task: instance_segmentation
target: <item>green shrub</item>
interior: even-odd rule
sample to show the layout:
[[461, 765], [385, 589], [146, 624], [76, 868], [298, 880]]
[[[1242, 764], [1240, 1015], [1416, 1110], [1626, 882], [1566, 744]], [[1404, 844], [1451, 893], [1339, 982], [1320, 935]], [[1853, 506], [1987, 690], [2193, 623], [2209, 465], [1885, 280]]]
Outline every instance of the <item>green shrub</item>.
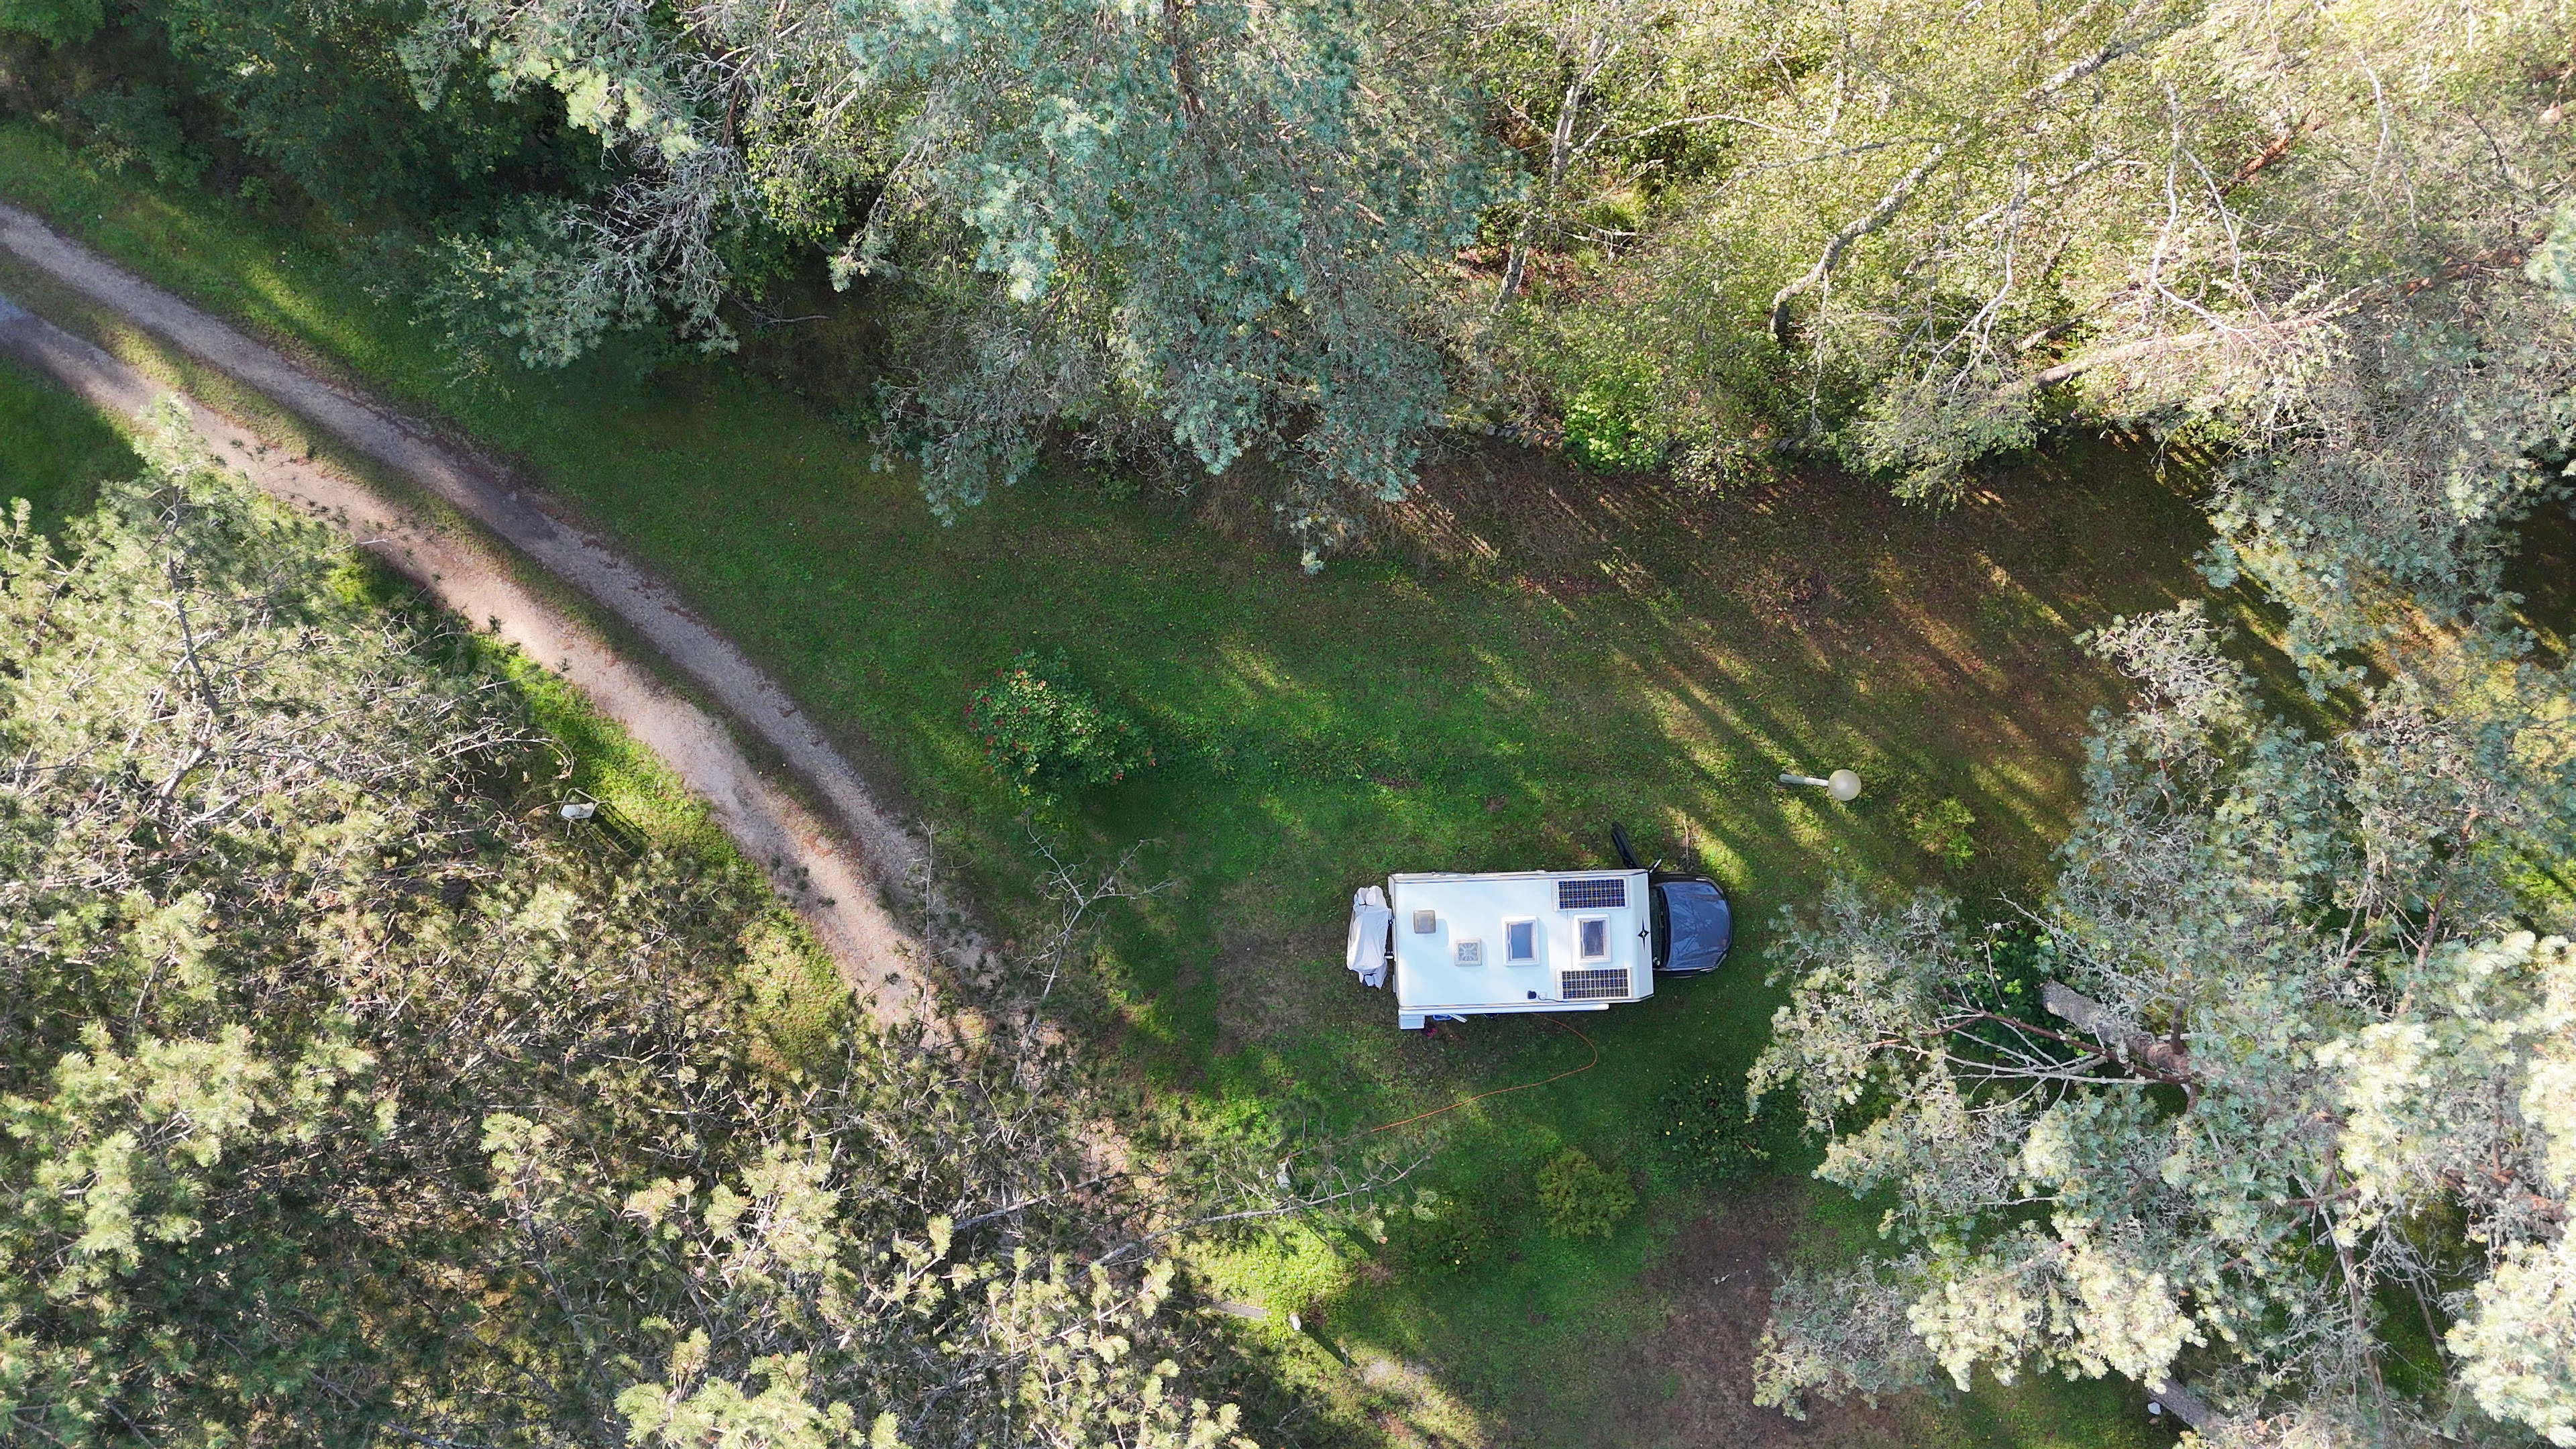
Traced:
[[1606, 1236], [1635, 1206], [1635, 1194], [1623, 1176], [1597, 1163], [1580, 1149], [1568, 1148], [1548, 1161], [1538, 1173], [1539, 1203], [1551, 1230], [1564, 1237]]
[[1050, 794], [1063, 787], [1107, 785], [1153, 763], [1153, 754], [1133, 722], [1100, 703], [1090, 692], [1067, 680], [1071, 669], [1061, 654], [1042, 660], [1035, 653], [1023, 653], [969, 700], [965, 721], [978, 737], [994, 770], [1024, 794]]
[[1983, 965], [1962, 975], [1956, 982], [1965, 998], [1981, 1009], [2021, 1020], [2048, 1023], [2053, 1019], [2041, 1003], [2045, 986], [2063, 971], [2054, 944], [2026, 919], [1988, 923]]
[[1649, 380], [1633, 372], [1621, 372], [1589, 380], [1566, 401], [1564, 417], [1564, 447], [1568, 455], [1582, 467], [1602, 472], [1631, 472], [1651, 468], [1662, 462], [1669, 447], [1670, 437], [1660, 423]]
[[1407, 1268], [1426, 1271], [1456, 1271], [1483, 1261], [1491, 1252], [1494, 1236], [1488, 1215], [1476, 1204], [1458, 1196], [1427, 1189], [1418, 1192], [1410, 1206], [1390, 1215], [1388, 1226], [1388, 1255]]
[[1780, 1096], [1767, 1097], [1756, 1114], [1749, 1117], [1740, 1076], [1704, 1073], [1682, 1078], [1667, 1088], [1658, 1100], [1659, 1144], [1684, 1178], [1704, 1186], [1722, 1186], [1762, 1175], [1772, 1155], [1767, 1145], [1786, 1125]]
[[114, 89], [94, 92], [78, 99], [73, 107], [91, 129], [90, 155], [104, 169], [117, 174], [137, 165], [148, 171], [155, 182], [166, 187], [193, 182], [206, 170], [207, 159], [191, 140], [170, 96], [154, 85], [119, 85]]
[[54, 45], [78, 44], [96, 33], [105, 18], [102, 0], [0, 0], [0, 34], [23, 33]]
[[1975, 848], [1970, 831], [1976, 819], [1962, 802], [1954, 798], [1946, 798], [1938, 802], [1909, 812], [1909, 824], [1913, 840], [1920, 848], [1954, 868], [1963, 868], [1974, 859]]

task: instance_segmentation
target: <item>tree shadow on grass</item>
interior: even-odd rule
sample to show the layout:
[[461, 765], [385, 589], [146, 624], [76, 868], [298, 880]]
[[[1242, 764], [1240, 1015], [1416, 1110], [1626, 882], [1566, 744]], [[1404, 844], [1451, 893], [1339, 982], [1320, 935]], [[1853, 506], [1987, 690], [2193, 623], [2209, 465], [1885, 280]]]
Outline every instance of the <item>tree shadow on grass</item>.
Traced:
[[[1171, 835], [1193, 891], [1142, 912], [1120, 957], [1136, 970], [1117, 1050], [1170, 1053], [1170, 1086], [1215, 1097], [1318, 1089], [1350, 1129], [1554, 1070], [1564, 1041], [1539, 1023], [1496, 1019], [1430, 1043], [1394, 1032], [1389, 1000], [1351, 985], [1336, 958], [1349, 889], [1396, 870], [1573, 867], [1608, 862], [1607, 821], [1624, 818], [1661, 853], [1715, 870], [1738, 892], [1740, 953], [1720, 979], [1671, 984], [1650, 1003], [1582, 1019], [1604, 1055], [1601, 1070], [1463, 1114], [1443, 1126], [1444, 1155], [1497, 1179], [1562, 1141], [1638, 1156], [1635, 1117], [1672, 1073], [1698, 1061], [1750, 1059], [1775, 1001], [1761, 981], [1769, 917], [1844, 873], [1885, 889], [1935, 883], [1973, 898], [2037, 895], [2076, 804], [2089, 717], [2124, 701], [2123, 682], [2072, 642], [2083, 631], [2204, 592], [2189, 559], [2209, 536], [2187, 488], [2140, 451], [2103, 443], [2001, 474], [1945, 512], [1901, 506], [1868, 481], [1825, 475], [1715, 499], [1575, 474], [1538, 457], [1461, 460], [1433, 473], [1369, 552], [1302, 581], [1275, 560], [1273, 542], [1167, 521], [1155, 543], [1156, 585], [1191, 601], [1192, 620], [1156, 624], [1159, 657], [1075, 637], [1164, 723], [1215, 720], [1229, 759], [1188, 757], [1089, 814], [1095, 829]], [[1468, 1366], [1492, 1359], [1482, 1298], [1547, 1289], [1522, 1265], [1472, 1290], [1353, 1286], [1351, 1320], [1396, 1335], [1374, 1351]], [[1496, 1425], [1578, 1420], [1612, 1388], [1590, 1376], [1544, 1384], [1468, 1367]], [[1942, 798], [1970, 809], [1976, 862], [1962, 870], [1925, 853], [1907, 813]], [[1872, 789], [1848, 808], [1773, 783], [1779, 769], [1858, 768]], [[1615, 1301], [1624, 1269], [1574, 1285]], [[1085, 529], [1136, 528], [1082, 509]], [[1155, 976], [1152, 959], [1208, 963]]]

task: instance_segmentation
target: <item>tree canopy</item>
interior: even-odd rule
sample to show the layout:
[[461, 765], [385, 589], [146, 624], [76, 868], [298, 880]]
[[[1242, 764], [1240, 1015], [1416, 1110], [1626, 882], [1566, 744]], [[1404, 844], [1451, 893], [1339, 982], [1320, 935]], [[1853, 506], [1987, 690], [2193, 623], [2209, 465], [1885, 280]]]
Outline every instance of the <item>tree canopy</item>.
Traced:
[[141, 477], [49, 545], [17, 518], [0, 544], [0, 1260], [0, 1422], [13, 1442], [635, 1444], [1189, 1446], [1235, 1443], [1235, 1410], [1192, 1399], [1178, 1377], [1190, 1350], [1155, 1321], [1171, 1269], [1136, 1259], [1042, 1052], [976, 1051], [885, 1034], [841, 1009], [838, 987], [750, 867], [562, 834], [549, 824], [566, 762], [492, 648], [434, 615], [378, 603], [371, 577], [325, 535], [178, 449], [172, 430]]
[[[2264, 445], [2312, 425], [2360, 375], [2402, 384], [2462, 348], [2508, 338], [2529, 319], [2487, 306], [2540, 256], [2556, 210], [2570, 200], [2565, 0], [2443, 7], [2413, 0], [2250, 6], [2218, 0], [1968, 7], [1897, 0], [1675, 7], [1656, 0], [644, 7], [623, 0], [428, 0], [317, 8], [148, 0], [129, 22], [162, 37], [165, 81], [111, 83], [93, 61], [13, 86], [39, 104], [68, 101], [100, 143], [200, 167], [182, 140], [210, 117], [288, 185], [426, 242], [425, 307], [470, 346], [497, 338], [527, 363], [552, 366], [635, 327], [725, 348], [790, 283], [862, 285], [887, 341], [875, 393], [863, 401], [886, 458], [910, 457], [943, 518], [1025, 473], [1048, 444], [1190, 477], [1265, 464], [1282, 521], [1310, 562], [1398, 494], [1448, 424], [1511, 425], [1592, 465], [1711, 483], [1771, 467], [1782, 450], [1886, 475], [1901, 492], [1946, 497], [1977, 463], [2070, 420], [2209, 429]], [[139, 76], [132, 44], [29, 10], [0, 31], [42, 38], [65, 57], [123, 45], [112, 74]]]
[[2530, 1433], [2576, 1443], [2576, 1283], [2567, 1251], [2576, 1050], [2576, 674], [2537, 650], [2500, 581], [2517, 522], [2542, 499], [2564, 499], [2576, 438], [2567, 372], [2571, 294], [2550, 267], [2565, 221], [2527, 268], [2441, 302], [2447, 320], [2392, 307], [2355, 312], [2348, 352], [2268, 449], [2243, 455], [2221, 487], [2213, 581], [2251, 580], [2284, 611], [2284, 641], [2315, 698], [2349, 711], [2352, 724], [2323, 734], [2288, 721], [2227, 656], [2196, 607], [2122, 623], [2093, 641], [2139, 683], [2140, 702], [2095, 737], [2086, 806], [2026, 939], [1961, 932], [1946, 900], [1870, 904], [1848, 894], [1790, 929], [1786, 1005], [1753, 1086], [1793, 1090], [1830, 1146], [1822, 1174], [1860, 1193], [1889, 1193], [1888, 1252], [1839, 1277], [1798, 1276], [1782, 1288], [1762, 1373], [1769, 1401], [1878, 1390], [1941, 1370], [2124, 1372], [2152, 1385], [2186, 1374], [2227, 1414], [2212, 1443], [2401, 1443]]
[[1794, 927], [1779, 977], [1792, 987], [1753, 1087], [1792, 1091], [1830, 1145], [1821, 1175], [1858, 1193], [1884, 1194], [1890, 1251], [1841, 1276], [1798, 1275], [1783, 1288], [1761, 1372], [1767, 1401], [1880, 1390], [1942, 1369], [1964, 1386], [1975, 1368], [2127, 1374], [2152, 1386], [2182, 1375], [2233, 1415], [2246, 1442], [2282, 1442], [2285, 1414], [2333, 1442], [2399, 1442], [2502, 1420], [2557, 1438], [2576, 1434], [2565, 1214], [2576, 1176], [2576, 961], [2563, 868], [2576, 841], [2576, 730], [2565, 672], [2473, 655], [2445, 661], [2473, 677], [2436, 694], [2416, 675], [2372, 693], [2359, 726], [2320, 740], [2265, 714], [2195, 612], [2135, 620], [2099, 641], [2143, 687], [2143, 703], [2096, 740], [2089, 805], [2054, 890], [2020, 937], [1966, 932], [1940, 897], [1875, 909], [1848, 891]]
[[408, 53], [437, 56], [435, 73], [479, 61], [502, 87], [552, 86], [574, 122], [615, 143], [631, 172], [610, 194], [548, 211], [539, 238], [470, 256], [507, 302], [507, 326], [530, 361], [562, 362], [588, 349], [604, 329], [671, 309], [703, 341], [726, 341], [727, 234], [773, 230], [830, 247], [834, 285], [869, 276], [895, 289], [907, 361], [880, 398], [892, 445], [918, 459], [931, 505], [945, 516], [1027, 472], [1049, 427], [1078, 428], [1109, 455], [1166, 450], [1220, 473], [1256, 446], [1293, 465], [1292, 530], [1329, 532], [1344, 492], [1399, 496], [1446, 395], [1436, 278], [1446, 253], [1469, 239], [1491, 186], [1463, 118], [1440, 108], [1431, 30], [1353, 3], [956, 7], [838, 4], [779, 10], [466, 0], [435, 15]]

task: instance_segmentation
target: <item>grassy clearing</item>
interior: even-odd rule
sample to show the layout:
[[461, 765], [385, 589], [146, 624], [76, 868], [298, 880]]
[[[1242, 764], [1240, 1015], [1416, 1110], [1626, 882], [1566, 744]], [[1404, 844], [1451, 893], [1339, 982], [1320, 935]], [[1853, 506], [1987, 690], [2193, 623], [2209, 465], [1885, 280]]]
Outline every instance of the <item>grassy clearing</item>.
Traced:
[[[820, 404], [728, 364], [642, 369], [614, 356], [560, 375], [454, 379], [427, 335], [366, 287], [368, 253], [266, 225], [217, 199], [149, 195], [93, 175], [37, 131], [0, 126], [0, 193], [36, 206], [133, 267], [507, 453], [661, 572], [795, 691], [808, 713], [942, 825], [944, 861], [1011, 926], [1032, 872], [1019, 800], [990, 776], [961, 720], [968, 692], [1021, 649], [1063, 650], [1091, 684], [1152, 727], [1163, 765], [1109, 794], [1037, 810], [1036, 824], [1095, 854], [1145, 839], [1144, 870], [1178, 883], [1118, 923], [1068, 1012], [1143, 1111], [1354, 1130], [1585, 1063], [1590, 1046], [1538, 1020], [1483, 1021], [1429, 1040], [1394, 1032], [1390, 1001], [1351, 986], [1336, 960], [1348, 891], [1391, 870], [1601, 863], [1614, 817], [1667, 857], [1698, 862], [1732, 883], [1745, 922], [1730, 970], [1611, 1014], [1577, 1017], [1599, 1065], [1546, 1089], [1496, 1098], [1403, 1131], [1431, 1159], [1418, 1180], [1475, 1203], [1495, 1226], [1488, 1255], [1469, 1272], [1390, 1271], [1369, 1244], [1288, 1233], [1210, 1252], [1219, 1291], [1306, 1314], [1311, 1332], [1247, 1326], [1252, 1346], [1382, 1436], [1534, 1444], [1706, 1442], [1696, 1365], [1717, 1350], [1675, 1337], [1711, 1291], [1682, 1267], [1742, 1247], [1765, 1210], [1792, 1236], [1870, 1214], [1784, 1179], [1725, 1198], [1686, 1188], [1654, 1150], [1651, 1104], [1678, 1075], [1740, 1071], [1759, 1047], [1774, 998], [1762, 983], [1769, 920], [1843, 872], [1890, 890], [1937, 883], [1981, 908], [2035, 887], [2077, 792], [2085, 719], [2118, 692], [2070, 641], [2080, 630], [2199, 591], [2185, 561], [2204, 535], [2195, 509], [2142, 456], [2099, 445], [2031, 463], [1945, 514], [1899, 508], [1869, 483], [1822, 477], [1707, 501], [1570, 475], [1509, 449], [1451, 459], [1382, 527], [1379, 547], [1306, 580], [1229, 489], [1172, 499], [1072, 477], [1034, 482], [945, 529]], [[1838, 1441], [2037, 1445], [2155, 1442], [2123, 1393], [2048, 1382], [1835, 1420]], [[1533, 1221], [1535, 1167], [1567, 1144], [1634, 1174], [1642, 1204], [1607, 1242], [1562, 1243]], [[1872, 790], [1847, 809], [1772, 784], [1780, 769], [1857, 768]], [[1954, 799], [1974, 818], [1965, 865], [1927, 850], [1927, 821]], [[1648, 1378], [1567, 1365], [1668, 1362]]]
[[67, 518], [89, 507], [101, 482], [136, 472], [140, 462], [122, 434], [108, 421], [67, 392], [11, 359], [0, 358], [0, 511], [21, 498], [31, 504], [31, 523], [38, 532], [50, 533]]

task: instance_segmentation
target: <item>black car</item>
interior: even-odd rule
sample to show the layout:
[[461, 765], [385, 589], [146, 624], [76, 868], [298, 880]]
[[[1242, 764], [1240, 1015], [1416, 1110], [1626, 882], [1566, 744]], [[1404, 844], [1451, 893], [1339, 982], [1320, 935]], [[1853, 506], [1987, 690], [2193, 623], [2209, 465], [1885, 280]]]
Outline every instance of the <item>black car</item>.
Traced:
[[1651, 895], [1652, 960], [1655, 971], [1666, 975], [1695, 975], [1714, 970], [1724, 961], [1732, 946], [1732, 907], [1725, 890], [1709, 876], [1665, 870], [1659, 862], [1651, 868], [1640, 860], [1624, 827], [1614, 823], [1611, 837], [1620, 862], [1630, 869], [1648, 869]]

